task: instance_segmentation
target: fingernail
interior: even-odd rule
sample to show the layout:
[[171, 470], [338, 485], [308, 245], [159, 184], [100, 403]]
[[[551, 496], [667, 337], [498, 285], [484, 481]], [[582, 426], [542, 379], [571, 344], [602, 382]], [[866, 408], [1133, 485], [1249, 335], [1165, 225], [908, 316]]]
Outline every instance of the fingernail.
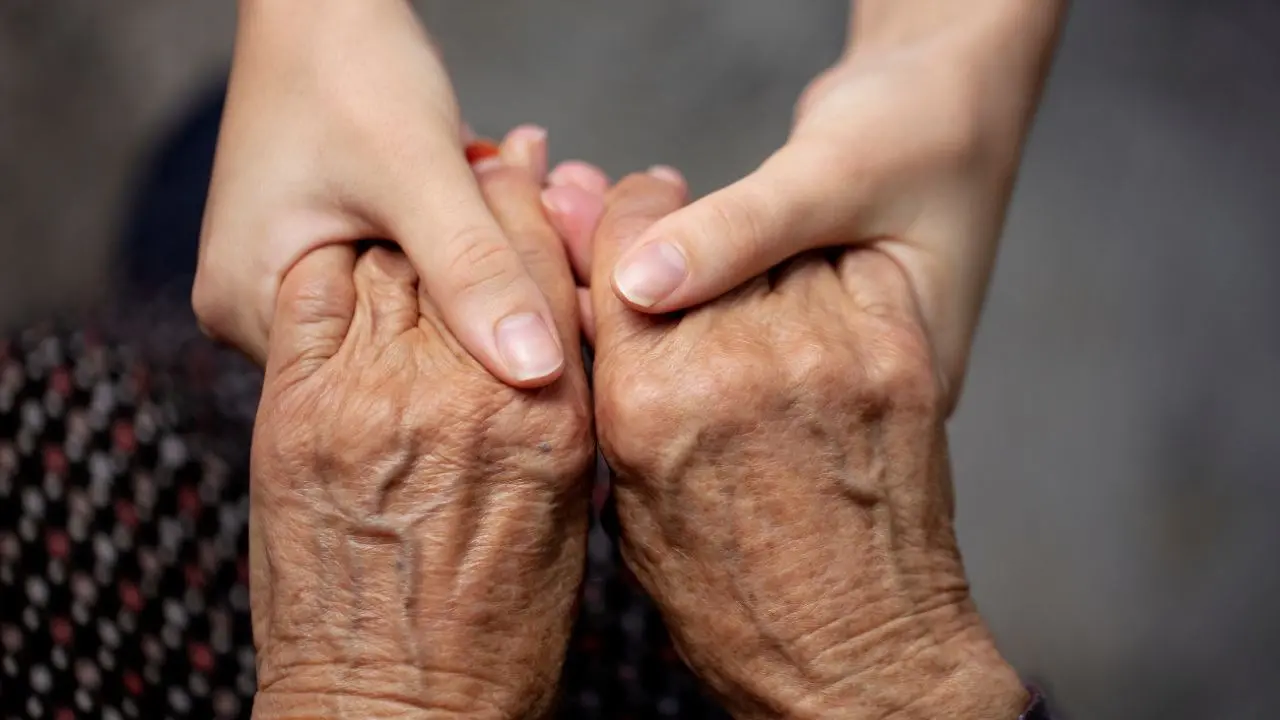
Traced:
[[482, 176], [487, 173], [505, 166], [504, 161], [498, 157], [488, 157], [476, 161], [472, 163], [473, 172], [478, 176]]
[[673, 244], [666, 242], [655, 242], [644, 247], [624, 260], [613, 276], [615, 288], [630, 302], [640, 307], [652, 307], [672, 294], [684, 281], [688, 273], [688, 264], [683, 252]]
[[655, 165], [648, 170], [648, 174], [660, 180], [676, 185], [681, 186], [685, 185], [686, 181], [683, 175], [676, 169], [672, 167], [664, 165]]
[[576, 187], [596, 195], [603, 195], [609, 190], [609, 181], [602, 171], [580, 161], [567, 161], [560, 164], [548, 174], [547, 183], [553, 187]]
[[512, 130], [503, 144], [501, 151], [502, 156], [509, 164], [530, 170], [541, 183], [547, 172], [547, 131], [539, 126], [525, 125]]
[[545, 189], [541, 193], [541, 200], [545, 210], [552, 215], [566, 215], [570, 213], [571, 209], [568, 201], [561, 192], [557, 192], [557, 188], [554, 187]]
[[563, 365], [563, 354], [546, 324], [539, 315], [532, 313], [520, 313], [501, 320], [494, 331], [499, 352], [513, 375], [518, 381], [528, 381], [550, 376]]
[[465, 153], [468, 163], [473, 164], [489, 158], [495, 158], [499, 156], [500, 152], [499, 146], [491, 141], [485, 140], [475, 140], [467, 144], [465, 148]]

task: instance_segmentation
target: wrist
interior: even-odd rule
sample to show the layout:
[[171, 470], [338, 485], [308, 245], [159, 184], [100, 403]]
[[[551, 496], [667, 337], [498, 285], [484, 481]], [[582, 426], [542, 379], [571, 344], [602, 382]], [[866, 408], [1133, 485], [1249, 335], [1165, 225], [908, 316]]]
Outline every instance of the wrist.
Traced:
[[851, 666], [847, 672], [837, 674], [835, 682], [823, 682], [823, 690], [783, 689], [776, 686], [758, 696], [772, 698], [764, 712], [765, 704], [734, 716], [744, 720], [763, 720], [780, 716], [802, 718], [828, 718], [844, 720], [933, 720], [944, 717], [959, 720], [1018, 720], [1032, 699], [1013, 667], [1004, 660], [980, 619], [957, 633], [952, 630], [925, 633], [918, 631], [904, 632], [900, 639], [892, 636], [878, 637], [874, 650], [856, 653], [864, 657], [871, 651], [879, 659], [875, 664]]
[[467, 720], [485, 718], [504, 717], [500, 714], [481, 712], [471, 712], [443, 707], [429, 708], [409, 701], [393, 698], [379, 698], [344, 696], [329, 694], [286, 693], [260, 692], [254, 697], [252, 720], [392, 720]]
[[1031, 3], [1024, 0], [914, 0], [906, 4], [900, 0], [856, 0], [851, 11], [847, 47], [849, 51], [900, 46], [947, 36], [958, 38], [966, 34], [993, 32], [1004, 35], [1004, 41], [998, 48], [986, 47], [987, 52], [1003, 49], [1011, 44], [1042, 45], [1046, 34], [1054, 34], [1065, 13], [1067, 0], [1037, 0]]
[[305, 666], [287, 676], [262, 684], [254, 699], [253, 720], [376, 720], [387, 717], [402, 720], [456, 720], [541, 717], [549, 703], [550, 694], [521, 697], [464, 672], [432, 672], [416, 667], [394, 664], [381, 667], [374, 665], [358, 668], [342, 665]]
[[923, 0], [907, 3], [896, 0], [861, 0], [856, 5], [847, 49], [838, 67], [895, 70], [936, 99], [936, 103], [955, 116], [957, 126], [970, 128], [969, 137], [975, 148], [984, 148], [998, 166], [1011, 168], [1031, 122], [1056, 47], [1066, 6], [1065, 0]]
[[984, 631], [982, 637], [964, 638], [942, 648], [932, 663], [928, 662], [906, 669], [904, 675], [918, 677], [919, 695], [910, 705], [878, 717], [884, 720], [927, 720], [944, 717], [968, 720], [1017, 720], [1027, 708], [1031, 697], [1013, 667], [1004, 660]]

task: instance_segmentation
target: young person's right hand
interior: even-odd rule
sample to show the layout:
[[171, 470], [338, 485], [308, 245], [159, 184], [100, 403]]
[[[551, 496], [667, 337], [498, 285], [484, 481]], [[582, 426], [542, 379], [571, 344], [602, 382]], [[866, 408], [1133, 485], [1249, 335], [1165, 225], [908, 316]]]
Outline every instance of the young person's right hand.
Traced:
[[[280, 280], [302, 257], [322, 246], [371, 238], [393, 240], [405, 252], [458, 341], [497, 378], [514, 386], [543, 386], [560, 375], [565, 357], [547, 302], [484, 201], [464, 152], [463, 126], [451, 84], [441, 60], [407, 0], [242, 0], [235, 58], [203, 230], [193, 303], [205, 330], [263, 361]], [[545, 161], [545, 133], [527, 127], [509, 137], [501, 152], [516, 163], [533, 164], [541, 176]]]

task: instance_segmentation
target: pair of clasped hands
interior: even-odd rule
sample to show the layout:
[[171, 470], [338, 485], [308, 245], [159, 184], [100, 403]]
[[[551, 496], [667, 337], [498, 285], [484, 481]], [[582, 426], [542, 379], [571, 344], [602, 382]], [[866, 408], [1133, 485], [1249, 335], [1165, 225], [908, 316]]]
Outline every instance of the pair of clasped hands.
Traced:
[[[624, 558], [661, 609], [683, 658], [738, 718], [1015, 718], [1028, 701], [1016, 675], [1000, 656], [971, 600], [954, 533], [945, 421], [956, 400], [1015, 169], [1056, 31], [1060, 8], [1001, 0], [957, 4], [935, 0], [858, 3], [849, 52], [805, 91], [788, 143], [749, 176], [690, 205], [680, 172], [661, 165], [613, 184], [599, 169], [577, 161], [548, 170], [546, 132], [526, 125], [495, 146], [467, 136], [441, 62], [409, 5], [399, 0], [321, 0], [301, 12], [288, 0], [243, 2], [237, 51], [204, 231], [194, 302], [205, 328], [266, 364], [266, 379], [253, 442], [251, 570], [261, 718], [540, 717], [552, 708], [584, 565], [591, 463], [598, 445], [612, 468]], [[594, 383], [589, 386], [578, 348], [584, 335], [594, 346]]]

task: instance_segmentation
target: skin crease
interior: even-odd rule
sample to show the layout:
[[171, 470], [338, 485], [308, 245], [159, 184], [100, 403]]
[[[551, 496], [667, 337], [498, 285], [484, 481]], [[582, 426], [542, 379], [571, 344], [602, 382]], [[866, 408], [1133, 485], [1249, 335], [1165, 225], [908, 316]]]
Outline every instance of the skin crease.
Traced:
[[[253, 715], [259, 719], [419, 717], [542, 718], [552, 706], [583, 568], [588, 512], [586, 475], [594, 456], [587, 382], [576, 352], [557, 381], [541, 391], [514, 390], [495, 378], [460, 346], [403, 254], [378, 246], [358, 255], [351, 245], [334, 245], [310, 253], [291, 270], [282, 283], [252, 454], [251, 590], [260, 687]], [[572, 280], [560, 242], [540, 211], [536, 168], [498, 164], [477, 173], [491, 208], [549, 299], [564, 344], [577, 343], [578, 328]]]
[[1002, 660], [972, 602], [955, 538], [943, 395], [918, 303], [901, 266], [883, 252], [865, 248], [806, 255], [732, 293], [680, 316], [654, 318], [625, 307], [606, 282], [615, 258], [657, 221], [683, 205], [684, 184], [659, 173], [629, 177], [609, 193], [595, 243], [595, 407], [600, 446], [616, 473], [615, 489], [626, 561], [658, 604], [684, 658], [738, 718], [1015, 718], [1028, 700], [1013, 669]]

